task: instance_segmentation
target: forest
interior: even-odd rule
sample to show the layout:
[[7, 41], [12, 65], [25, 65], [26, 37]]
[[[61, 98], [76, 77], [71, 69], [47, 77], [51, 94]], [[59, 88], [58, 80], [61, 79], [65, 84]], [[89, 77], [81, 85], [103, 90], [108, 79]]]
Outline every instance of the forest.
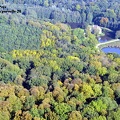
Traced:
[[30, 18], [46, 20], [50, 20], [54, 23], [55, 22], [72, 23], [77, 23], [77, 26], [84, 28], [89, 24], [96, 24], [102, 26], [107, 27], [111, 29], [116, 31], [120, 29], [120, 1], [118, 0], [103, 0], [101, 3], [101, 0], [56, 0], [58, 1], [52, 0], [2, 0], [3, 3], [6, 3], [7, 8], [9, 9], [16, 8], [14, 9], [19, 8], [22, 12], [22, 14]]
[[[87, 25], [96, 24], [110, 28], [116, 32], [117, 38], [119, 38], [119, 23], [120, 19], [119, 14], [119, 8], [120, 4], [118, 0], [113, 1], [111, 0], [103, 0], [103, 3], [99, 0], [56, 0], [28, 0], [2, 0], [1, 3], [6, 3], [6, 9], [10, 7], [9, 4], [12, 4], [10, 9], [21, 9], [22, 13], [0, 13], [0, 85], [0, 120], [120, 120], [120, 55], [113, 53], [106, 54], [96, 48], [98, 41], [96, 35], [92, 33], [88, 28]], [[73, 28], [67, 23], [78, 23], [84, 26]], [[65, 14], [70, 18], [65, 17], [63, 21], [61, 16]], [[87, 15], [93, 16], [91, 20], [88, 19]], [[112, 12], [116, 16], [113, 16], [108, 12]], [[82, 18], [84, 23], [80, 22], [80, 17]], [[85, 18], [80, 15], [85, 14]], [[101, 18], [105, 22], [100, 22]], [[18, 3], [20, 6], [16, 7]], [[26, 4], [29, 6], [25, 8]], [[41, 14], [45, 15], [43, 18]], [[54, 14], [52, 13], [54, 8]]]

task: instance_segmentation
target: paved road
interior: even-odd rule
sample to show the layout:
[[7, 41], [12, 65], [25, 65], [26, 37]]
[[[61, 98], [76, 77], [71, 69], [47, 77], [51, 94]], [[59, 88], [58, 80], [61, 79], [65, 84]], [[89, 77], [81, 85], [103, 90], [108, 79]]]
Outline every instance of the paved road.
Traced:
[[102, 45], [103, 45], [114, 42], [119, 41], [120, 41], [120, 39], [115, 39], [102, 43], [97, 44], [96, 47], [97, 48]]
[[110, 32], [112, 32], [114, 31], [110, 29], [105, 27], [101, 27], [101, 29], [106, 30]]

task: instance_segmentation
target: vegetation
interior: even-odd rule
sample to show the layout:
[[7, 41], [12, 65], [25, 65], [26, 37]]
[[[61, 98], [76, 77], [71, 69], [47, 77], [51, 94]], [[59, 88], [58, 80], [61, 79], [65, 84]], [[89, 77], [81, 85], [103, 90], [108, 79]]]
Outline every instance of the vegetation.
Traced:
[[[6, 4], [8, 9], [20, 9], [22, 14], [28, 17], [29, 18], [39, 19], [46, 20], [50, 20], [53, 22], [60, 21], [58, 22], [71, 23], [78, 23], [77, 26], [85, 27], [89, 24], [96, 24], [105, 27], [107, 27], [113, 30], [119, 30], [120, 26], [120, 9], [119, 11], [120, 5], [120, 1], [118, 0], [113, 0], [115, 1], [109, 0], [103, 0], [102, 2], [99, 0], [66, 0], [68, 1], [60, 0], [56, 0], [58, 1], [52, 0], [20, 0], [22, 1], [16, 0], [3, 0]], [[11, 3], [16, 3], [12, 5], [10, 5], [8, 4]]]
[[[11, 14], [4, 13], [6, 14], [0, 14], [0, 82], [0, 120], [73, 120], [119, 120], [120, 118], [120, 60], [120, 56], [116, 54], [106, 54], [99, 52], [96, 46], [98, 42], [95, 35], [88, 29], [77, 28], [73, 29], [68, 25], [60, 22], [55, 22], [53, 25], [53, 22], [47, 21], [38, 20], [37, 18], [30, 18], [26, 15], [25, 17], [19, 13]], [[29, 4], [34, 4], [39, 5], [43, 8], [47, 10], [53, 4], [60, 5], [59, 3], [45, 0], [44, 2], [39, 0], [39, 2], [32, 0]], [[75, 10], [79, 12], [84, 2], [80, 1], [71, 2], [69, 1], [70, 6], [75, 4]], [[83, 9], [85, 9], [88, 4], [94, 4], [87, 0]], [[18, 2], [24, 4], [29, 1], [17, 1], [17, 0], [13, 2]], [[69, 6], [64, 4], [65, 9]], [[12, 2], [14, 1], [7, 0], [7, 2]], [[80, 5], [75, 3], [82, 3]], [[72, 9], [74, 13], [74, 6]], [[17, 20], [18, 16], [20, 18]], [[64, 0], [61, 4], [64, 3]]]

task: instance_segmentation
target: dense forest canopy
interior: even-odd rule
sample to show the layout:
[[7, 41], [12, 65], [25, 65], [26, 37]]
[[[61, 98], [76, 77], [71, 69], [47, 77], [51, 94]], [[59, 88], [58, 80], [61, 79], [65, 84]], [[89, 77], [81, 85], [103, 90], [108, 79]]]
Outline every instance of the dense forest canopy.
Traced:
[[[0, 13], [0, 120], [120, 120], [120, 55], [113, 53], [106, 54], [96, 48], [98, 42], [96, 34], [91, 33], [88, 25], [95, 24], [113, 29], [116, 33], [116, 37], [119, 38], [120, 34], [119, 29], [120, 31], [120, 19], [119, 12], [120, 2], [117, 0], [103, 0], [102, 2], [99, 0], [18, 0], [0, 0], [1, 4], [7, 5], [5, 9], [1, 8], [3, 10], [16, 9], [14, 10], [20, 9], [22, 13]], [[80, 27], [74, 28], [65, 23], [78, 23]]]
[[18, 8], [22, 10], [22, 14], [28, 17], [33, 18], [45, 20], [50, 20], [53, 22], [60, 21], [58, 22], [71, 23], [79, 23], [79, 26], [84, 28], [89, 24], [96, 24], [102, 26], [107, 27], [116, 31], [120, 29], [120, 1], [116, 0], [102, 0], [104, 1], [96, 0], [56, 0], [58, 1], [52, 0], [14, 0], [16, 1], [10, 0], [3, 0], [2, 2], [7, 5], [7, 6], [9, 9], [14, 8]]

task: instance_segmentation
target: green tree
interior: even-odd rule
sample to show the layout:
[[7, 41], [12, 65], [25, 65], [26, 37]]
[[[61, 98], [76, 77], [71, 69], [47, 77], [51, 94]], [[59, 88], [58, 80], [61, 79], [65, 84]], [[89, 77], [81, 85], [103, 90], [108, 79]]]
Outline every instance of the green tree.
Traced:
[[112, 119], [116, 120], [119, 120], [120, 118], [120, 110], [119, 107], [116, 111], [112, 111], [107, 118], [110, 120], [114, 120]]
[[94, 106], [96, 112], [97, 111], [99, 113], [103, 113], [105, 110], [106, 112], [107, 106], [105, 103], [104, 104], [102, 100], [96, 100], [98, 101], [93, 101], [92, 100], [91, 105]]
[[33, 105], [35, 106], [32, 106], [31, 110], [30, 108], [30, 112], [32, 116], [33, 117], [38, 117], [39, 118], [40, 117], [39, 112], [37, 108], [37, 106]]
[[10, 116], [8, 111], [4, 112], [5, 111], [0, 111], [0, 119], [3, 120], [10, 120]]
[[78, 3], [76, 6], [76, 10], [79, 11], [81, 7], [80, 6]]
[[58, 116], [59, 114], [60, 118], [60, 119], [64, 120], [68, 118], [68, 114], [71, 110], [71, 108], [68, 104], [64, 103], [55, 103], [54, 105], [54, 109]]
[[25, 111], [26, 110], [30, 110], [33, 106], [35, 103], [35, 98], [33, 96], [30, 96], [26, 97], [26, 98], [24, 106]]
[[10, 95], [8, 99], [6, 100], [10, 103], [12, 111], [14, 112], [18, 110], [21, 110], [22, 106], [22, 104], [19, 98], [18, 98], [14, 95]]

